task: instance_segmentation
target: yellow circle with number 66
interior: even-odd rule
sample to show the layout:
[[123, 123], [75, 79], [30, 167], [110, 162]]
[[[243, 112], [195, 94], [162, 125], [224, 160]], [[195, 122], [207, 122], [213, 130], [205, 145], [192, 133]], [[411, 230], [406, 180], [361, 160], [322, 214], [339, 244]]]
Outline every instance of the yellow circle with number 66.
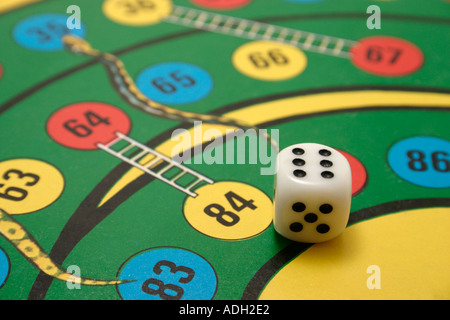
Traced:
[[63, 176], [58, 169], [47, 163], [36, 159], [13, 159], [0, 162], [0, 208], [4, 210], [9, 214], [24, 214], [36, 211], [46, 207], [58, 199], [62, 192], [65, 184]]
[[149, 25], [158, 23], [171, 13], [172, 9], [172, 0], [106, 0], [103, 4], [102, 11], [111, 20], [125, 25], [140, 26]]
[[261, 233], [268, 228], [272, 221], [273, 215], [273, 205], [271, 199], [262, 191], [250, 185], [239, 182], [224, 181], [204, 186], [195, 191], [198, 195], [195, 197], [190, 197], [185, 201], [184, 210], [184, 215], [189, 224], [195, 229], [200, 232], [211, 237], [226, 240], [239, 240], [253, 237]]
[[307, 65], [307, 59], [305, 54], [299, 48], [287, 44], [270, 41], [254, 41], [243, 45], [236, 49], [232, 57], [232, 63], [237, 70], [245, 75], [259, 80], [272, 81], [278, 81], [290, 79], [302, 73]]

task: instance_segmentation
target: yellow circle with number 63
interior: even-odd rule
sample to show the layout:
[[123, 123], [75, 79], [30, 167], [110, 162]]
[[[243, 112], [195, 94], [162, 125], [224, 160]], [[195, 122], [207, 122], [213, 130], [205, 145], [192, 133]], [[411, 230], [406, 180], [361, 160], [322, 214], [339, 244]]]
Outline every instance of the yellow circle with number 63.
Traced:
[[172, 12], [172, 0], [106, 0], [103, 4], [103, 13], [111, 20], [125, 25], [140, 26], [158, 23]]
[[305, 54], [299, 48], [287, 44], [270, 41], [254, 41], [243, 45], [236, 49], [232, 57], [232, 62], [235, 68], [240, 72], [248, 76], [259, 80], [272, 81], [278, 81], [290, 79], [302, 73], [307, 65], [307, 59]]
[[262, 191], [250, 185], [239, 182], [224, 181], [204, 186], [195, 191], [198, 195], [195, 197], [190, 197], [185, 201], [184, 210], [184, 215], [189, 224], [195, 229], [200, 232], [211, 237], [226, 240], [239, 240], [253, 237], [261, 233], [268, 228], [272, 221], [273, 215], [273, 205], [271, 199]]
[[46, 207], [58, 199], [64, 188], [64, 179], [60, 171], [48, 163], [34, 159], [12, 159], [6, 161], [0, 162], [0, 208], [4, 210], [9, 214], [23, 214], [33, 212], [42, 209]]

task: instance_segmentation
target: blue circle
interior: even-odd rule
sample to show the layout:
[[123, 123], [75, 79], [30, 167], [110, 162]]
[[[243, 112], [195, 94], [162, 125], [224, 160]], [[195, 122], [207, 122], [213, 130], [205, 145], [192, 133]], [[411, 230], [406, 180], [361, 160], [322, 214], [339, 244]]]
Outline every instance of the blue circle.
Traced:
[[25, 48], [38, 51], [54, 51], [61, 50], [65, 47], [62, 42], [62, 37], [67, 34], [71, 34], [80, 37], [85, 37], [85, 27], [81, 24], [80, 29], [67, 29], [67, 20], [69, 16], [61, 14], [40, 14], [27, 18], [16, 25], [13, 30], [13, 36], [16, 42]]
[[444, 139], [433, 137], [419, 136], [401, 140], [392, 146], [388, 153], [388, 162], [394, 172], [408, 182], [421, 186], [431, 188], [446, 188], [450, 187], [450, 141]]
[[6, 281], [7, 278], [9, 274], [10, 268], [10, 263], [8, 258], [6, 254], [3, 250], [4, 249], [0, 248], [0, 289]]
[[119, 279], [137, 280], [136, 281], [118, 285], [117, 289], [122, 299], [127, 300], [209, 300], [214, 297], [217, 287], [217, 279], [215, 271], [212, 267], [205, 259], [194, 253], [185, 249], [169, 247], [161, 247], [147, 250], [139, 253], [133, 256], [126, 261], [119, 272]]
[[141, 72], [137, 78], [136, 83], [141, 92], [149, 98], [160, 103], [172, 105], [188, 104], [199, 100], [207, 96], [213, 88], [213, 82], [212, 78], [208, 72], [198, 66], [181, 62], [168, 62], [159, 64], [149, 67]]

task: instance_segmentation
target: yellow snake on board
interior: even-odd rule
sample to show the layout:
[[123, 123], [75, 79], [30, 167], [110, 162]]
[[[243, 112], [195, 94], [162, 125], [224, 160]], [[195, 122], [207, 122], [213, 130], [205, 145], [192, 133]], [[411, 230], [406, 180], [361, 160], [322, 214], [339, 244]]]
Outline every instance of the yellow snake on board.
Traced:
[[98, 280], [81, 277], [77, 275], [66, 272], [61, 267], [54, 263], [47, 253], [43, 250], [27, 230], [15, 219], [10, 215], [0, 208], [0, 234], [4, 237], [29, 261], [38, 269], [48, 275], [56, 279], [73, 283], [78, 283], [82, 285], [97, 286], [117, 285], [127, 282], [131, 282], [128, 280]]

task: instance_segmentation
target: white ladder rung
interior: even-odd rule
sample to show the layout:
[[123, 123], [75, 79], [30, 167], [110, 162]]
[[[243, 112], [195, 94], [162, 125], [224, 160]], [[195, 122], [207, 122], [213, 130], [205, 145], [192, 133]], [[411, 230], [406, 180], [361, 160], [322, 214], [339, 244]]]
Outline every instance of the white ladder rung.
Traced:
[[272, 26], [269, 26], [266, 30], [262, 36], [265, 39], [270, 39], [273, 34], [275, 30], [276, 29]]
[[200, 27], [204, 25], [206, 20], [207, 20], [207, 14], [203, 12], [197, 17], [197, 19], [195, 21], [195, 25], [198, 27]]
[[175, 176], [170, 179], [172, 182], [176, 182], [176, 180], [177, 180], [186, 173], [185, 171], [181, 171], [178, 175]]
[[[161, 176], [166, 172], [175, 166], [171, 165], [170, 163], [169, 165], [165, 167], [161, 170], [159, 170], [156, 174]], [[172, 181], [171, 179], [170, 181]]]
[[199, 180], [195, 181], [193, 184], [189, 184], [187, 189], [185, 189], [190, 191], [194, 186], [195, 186], [201, 182], [201, 180]]
[[313, 42], [315, 37], [313, 33], [312, 35], [311, 32], [307, 37], [304, 43], [302, 44], [305, 49], [307, 49], [311, 48]]
[[285, 28], [283, 28], [276, 39], [279, 40], [284, 41], [289, 32], [289, 30]]
[[299, 41], [300, 40], [302, 36], [302, 32], [298, 31], [296, 31], [293, 36], [290, 41], [291, 44], [298, 45]]
[[144, 167], [149, 169], [154, 165], [160, 161], [162, 160], [162, 159], [156, 156], [155, 157], [151, 162], [142, 164], [143, 167], [144, 165]]
[[330, 38], [328, 37], [324, 37], [321, 42], [319, 46], [319, 51], [323, 52], [323, 51], [327, 50], [327, 47], [330, 41]]
[[132, 158], [129, 160], [133, 161], [137, 161], [136, 160], [141, 158], [145, 155], [144, 154], [148, 153], [144, 150], [141, 151], [141, 152], [136, 155]]
[[125, 147], [119, 151], [116, 151], [120, 154], [124, 154], [131, 149], [137, 145], [131, 144], [129, 144], [129, 145]]

